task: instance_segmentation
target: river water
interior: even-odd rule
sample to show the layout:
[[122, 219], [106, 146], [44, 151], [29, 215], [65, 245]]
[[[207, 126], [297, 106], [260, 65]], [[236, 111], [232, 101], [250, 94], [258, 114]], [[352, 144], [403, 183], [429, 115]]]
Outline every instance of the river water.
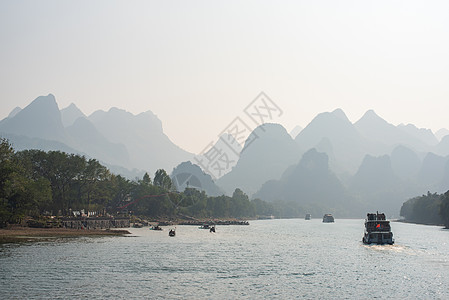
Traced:
[[251, 221], [249, 226], [218, 226], [215, 234], [192, 226], [176, 226], [176, 237], [168, 237], [168, 227], [161, 232], [145, 228], [129, 229], [132, 235], [125, 237], [98, 237], [68, 238], [30, 243], [0, 245], [0, 299], [74, 299], [106, 299], [279, 299], [316, 298], [327, 299], [394, 298], [449, 299], [449, 231], [438, 227], [392, 222], [395, 244], [383, 246], [366, 246], [361, 243], [363, 232], [363, 220], [344, 220], [336, 219], [335, 223], [322, 223], [319, 218], [308, 221], [300, 219]]

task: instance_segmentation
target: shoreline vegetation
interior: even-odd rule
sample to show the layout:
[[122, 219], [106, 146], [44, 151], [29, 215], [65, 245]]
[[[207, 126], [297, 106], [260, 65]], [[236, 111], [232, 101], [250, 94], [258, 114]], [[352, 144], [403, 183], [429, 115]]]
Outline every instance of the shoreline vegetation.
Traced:
[[[170, 219], [188, 215], [192, 219], [203, 219], [254, 218], [259, 215], [269, 215], [283, 216], [282, 210], [273, 204], [257, 199], [251, 200], [241, 189], [236, 188], [232, 195], [208, 196], [205, 191], [189, 187], [179, 192], [165, 170], [159, 169], [155, 172], [153, 180], [146, 172], [141, 179], [130, 180], [118, 175], [114, 175], [110, 170], [95, 159], [89, 159], [83, 156], [57, 151], [25, 150], [16, 152], [8, 140], [0, 137], [0, 228], [7, 227], [12, 224], [22, 225], [29, 220], [29, 227], [64, 227], [76, 229], [89, 228], [106, 228], [113, 227], [128, 228], [122, 224], [116, 224], [117, 218], [139, 216], [145, 219], [157, 219], [164, 215]], [[90, 217], [102, 217], [103, 219], [94, 220]], [[52, 220], [56, 215], [60, 222]], [[107, 220], [115, 217], [115, 221]]]
[[[307, 213], [314, 215], [322, 215], [323, 207], [303, 206], [298, 202], [293, 203], [281, 201], [267, 202], [261, 199], [251, 199], [240, 188], [236, 188], [232, 195], [210, 196], [203, 190], [188, 187], [178, 192], [168, 173], [161, 168], [156, 171], [153, 180], [146, 172], [141, 179], [129, 180], [119, 175], [115, 175], [98, 161], [81, 156], [58, 151], [25, 150], [16, 152], [8, 141], [0, 136], [0, 228], [24, 225], [34, 228], [40, 227], [69, 228], [76, 230], [110, 228], [128, 228], [133, 219], [152, 220], [162, 221], [162, 218], [174, 224], [183, 219], [189, 225], [197, 225], [214, 220], [236, 220], [261, 218], [293, 218], [302, 217]], [[409, 222], [421, 224], [443, 224], [449, 228], [449, 191], [444, 194], [430, 193], [407, 200], [401, 208], [400, 215]], [[337, 218], [352, 216], [347, 211], [339, 211], [338, 207], [331, 211]], [[248, 225], [244, 223], [234, 225]]]

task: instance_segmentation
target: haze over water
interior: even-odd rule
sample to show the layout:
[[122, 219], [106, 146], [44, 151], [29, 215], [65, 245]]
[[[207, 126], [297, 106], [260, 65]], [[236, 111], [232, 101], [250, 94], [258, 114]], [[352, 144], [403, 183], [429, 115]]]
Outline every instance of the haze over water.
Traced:
[[168, 237], [168, 228], [161, 232], [152, 231], [147, 228], [131, 229], [132, 237], [61, 239], [33, 243], [0, 245], [0, 285], [4, 299], [63, 298], [92, 298], [207, 299], [284, 299], [307, 298], [418, 298], [447, 299], [449, 295], [449, 261], [447, 254], [449, 239], [447, 232], [439, 227], [397, 223], [391, 223], [396, 243], [392, 246], [366, 246], [361, 243], [363, 232], [363, 220], [338, 220], [332, 224], [322, 223], [320, 218], [307, 221], [300, 219], [252, 221], [249, 226], [219, 226], [215, 234], [199, 229], [195, 226], [177, 226], [177, 235], [173, 238]]

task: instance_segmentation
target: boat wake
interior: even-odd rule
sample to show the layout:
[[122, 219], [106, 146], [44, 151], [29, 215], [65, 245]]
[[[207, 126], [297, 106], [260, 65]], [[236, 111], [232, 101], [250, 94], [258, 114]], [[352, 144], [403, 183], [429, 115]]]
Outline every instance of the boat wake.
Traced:
[[381, 251], [400, 252], [411, 252], [409, 248], [405, 246], [396, 244], [392, 245], [386, 244], [382, 245], [376, 244], [362, 244], [363, 247], [376, 251]]

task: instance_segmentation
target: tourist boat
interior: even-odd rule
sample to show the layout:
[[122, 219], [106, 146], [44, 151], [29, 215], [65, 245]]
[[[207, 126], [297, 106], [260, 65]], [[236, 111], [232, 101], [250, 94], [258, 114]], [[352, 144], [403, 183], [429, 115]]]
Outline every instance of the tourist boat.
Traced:
[[311, 214], [306, 214], [305, 216], [305, 220], [311, 220]]
[[330, 223], [334, 222], [334, 216], [333, 218], [332, 214], [325, 214], [323, 217], [323, 222], [326, 223]]
[[204, 224], [203, 225], [198, 228], [200, 229], [210, 229], [210, 225], [206, 223]]
[[388, 244], [392, 245], [394, 243], [393, 234], [391, 231], [390, 221], [386, 220], [385, 214], [376, 212], [377, 213], [368, 213], [365, 222], [365, 230], [364, 235], [362, 239], [363, 243], [368, 244]]
[[169, 234], [170, 237], [174, 237], [175, 235], [176, 234], [174, 229], [170, 229]]
[[150, 227], [150, 230], [162, 231], [163, 230], [159, 225], [155, 225], [155, 226]]

